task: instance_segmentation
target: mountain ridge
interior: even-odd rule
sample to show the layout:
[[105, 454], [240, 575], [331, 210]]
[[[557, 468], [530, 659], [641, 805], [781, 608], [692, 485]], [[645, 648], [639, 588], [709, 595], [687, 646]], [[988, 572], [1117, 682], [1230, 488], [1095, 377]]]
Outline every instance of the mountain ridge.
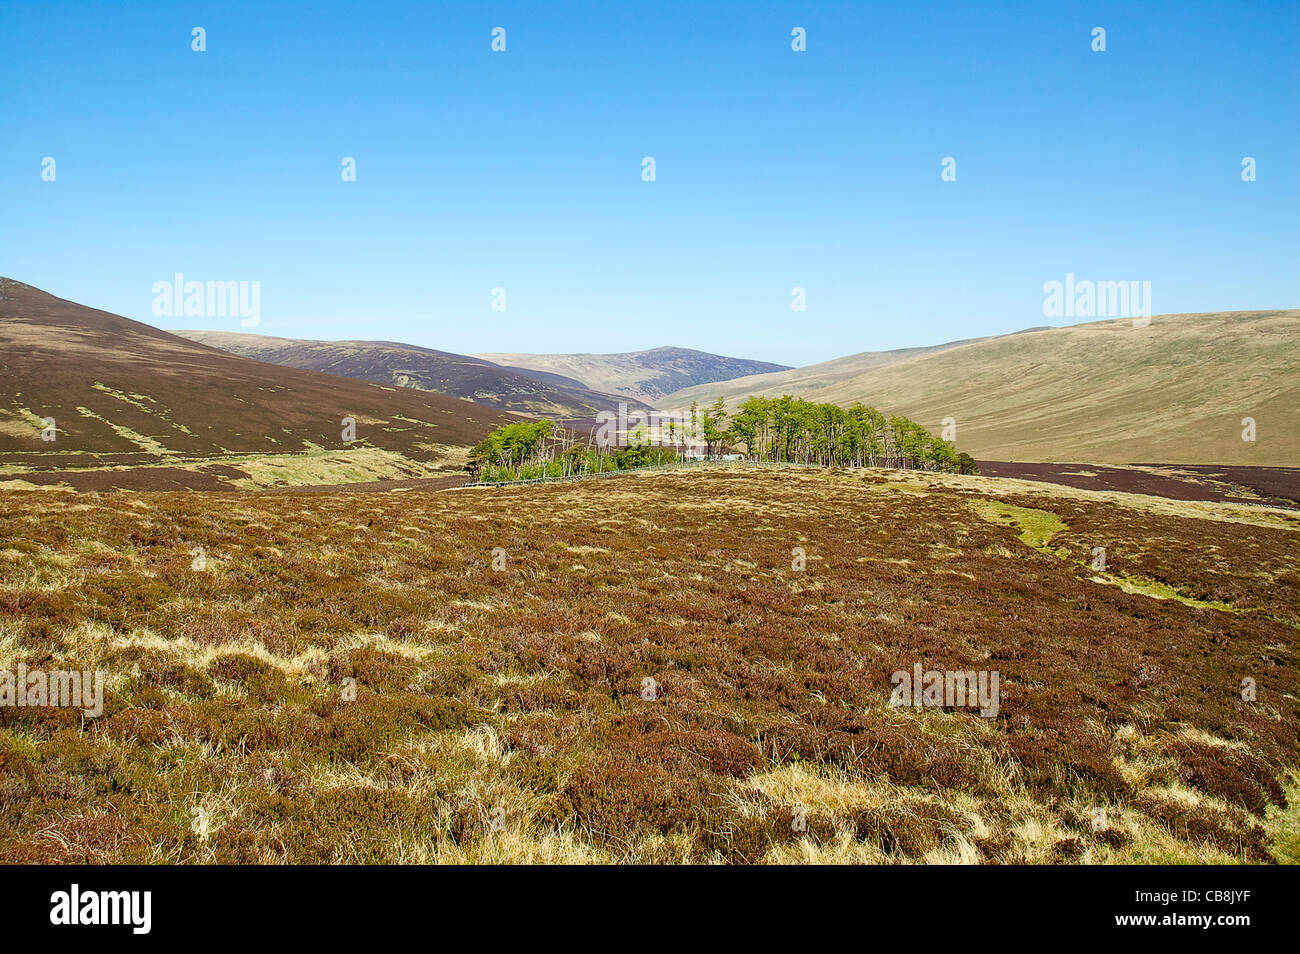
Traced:
[[[330, 341], [274, 337], [238, 332], [185, 330], [174, 332], [184, 338], [269, 364], [324, 372], [388, 385], [421, 390], [472, 401], [504, 411], [551, 418], [573, 424], [590, 421], [600, 412], [616, 410], [620, 396], [600, 393], [552, 375], [549, 379], [501, 366], [484, 359], [401, 342], [348, 339]], [[647, 408], [640, 402], [634, 402], [637, 408]]]
[[791, 370], [790, 366], [728, 356], [674, 346], [661, 346], [643, 351], [608, 353], [580, 353], [544, 355], [524, 353], [477, 353], [473, 355], [516, 370], [562, 375], [580, 382], [588, 388], [621, 396], [653, 406], [667, 394], [690, 386], [720, 381], [755, 373]]

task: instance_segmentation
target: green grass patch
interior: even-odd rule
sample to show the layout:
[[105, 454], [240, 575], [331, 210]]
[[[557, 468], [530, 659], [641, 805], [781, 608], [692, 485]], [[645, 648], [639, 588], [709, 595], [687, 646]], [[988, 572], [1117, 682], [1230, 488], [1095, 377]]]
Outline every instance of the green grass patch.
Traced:
[[972, 505], [983, 518], [992, 522], [1017, 526], [1021, 531], [1018, 538], [1028, 545], [1043, 551], [1055, 553], [1048, 545], [1054, 535], [1067, 529], [1067, 525], [1053, 512], [1015, 506], [992, 500], [972, 501]]
[[1205, 608], [1234, 613], [1242, 611], [1225, 602], [1200, 600], [1184, 595], [1172, 586], [1158, 581], [1129, 576], [1120, 576], [1108, 574], [1096, 574], [1092, 579], [1096, 582], [1119, 586], [1126, 593], [1144, 595], [1158, 599], [1171, 599], [1196, 608]]

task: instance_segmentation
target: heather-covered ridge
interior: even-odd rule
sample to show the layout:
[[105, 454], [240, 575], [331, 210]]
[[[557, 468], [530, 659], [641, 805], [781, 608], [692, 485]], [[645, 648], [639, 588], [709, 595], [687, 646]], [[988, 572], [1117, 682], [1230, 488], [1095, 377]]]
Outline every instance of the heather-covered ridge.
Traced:
[[317, 371], [462, 398], [505, 411], [553, 417], [567, 423], [593, 421], [601, 411], [616, 410], [620, 400], [641, 411], [649, 407], [629, 397], [598, 393], [573, 382], [544, 380], [529, 373], [502, 367], [486, 360], [402, 343], [379, 341], [322, 341], [291, 339], [233, 332], [179, 331], [181, 337], [248, 358], [277, 365]]
[[343, 478], [412, 477], [459, 470], [469, 447], [494, 428], [520, 418], [494, 409], [428, 392], [381, 385], [308, 370], [276, 367], [198, 344], [140, 322], [71, 302], [11, 279], [0, 279], [0, 481], [38, 475], [89, 473], [111, 485], [106, 475], [111, 468], [148, 468], [163, 471], [144, 486], [192, 486], [198, 489], [259, 483], [257, 469], [269, 458], [281, 458], [284, 482], [331, 482]]

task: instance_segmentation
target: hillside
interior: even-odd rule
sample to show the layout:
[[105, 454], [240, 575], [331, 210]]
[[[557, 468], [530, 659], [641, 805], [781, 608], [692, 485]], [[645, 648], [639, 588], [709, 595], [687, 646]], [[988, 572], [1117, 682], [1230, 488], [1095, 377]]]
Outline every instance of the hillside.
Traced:
[[179, 336], [241, 356], [278, 365], [318, 371], [402, 387], [420, 389], [466, 399], [507, 411], [549, 417], [565, 422], [590, 421], [602, 410], [616, 410], [620, 396], [604, 394], [583, 387], [578, 382], [506, 369], [485, 359], [434, 350], [413, 345], [380, 341], [318, 341], [281, 338], [242, 333], [207, 331], [179, 331]]
[[511, 368], [562, 376], [593, 390], [620, 395], [627, 399], [656, 405], [668, 394], [688, 387], [750, 375], [788, 370], [788, 366], [712, 354], [684, 348], [661, 347], [645, 351], [610, 354], [479, 354], [474, 356]]
[[[132, 320], [71, 302], [11, 279], [0, 279], [0, 468], [11, 476], [32, 468], [40, 470], [151, 465], [188, 468], [228, 477], [232, 458], [251, 469], [271, 467], [261, 458], [284, 458], [274, 465], [283, 471], [272, 483], [292, 482], [314, 468], [322, 476], [344, 480], [364, 475], [418, 476], [459, 468], [467, 448], [496, 426], [518, 418], [464, 401], [404, 388], [386, 387], [313, 371], [277, 367], [222, 352]], [[343, 441], [343, 418], [355, 419], [355, 442]], [[55, 419], [54, 441], [42, 440], [42, 418]], [[348, 469], [364, 461], [355, 477]]]
[[712, 403], [721, 395], [725, 398], [729, 407], [734, 407], [749, 396], [778, 397], [788, 394], [798, 396], [878, 368], [986, 339], [976, 338], [955, 341], [933, 346], [859, 353], [807, 366], [734, 378], [729, 380], [691, 386], [671, 393], [658, 400], [657, 406], [665, 410], [689, 407], [693, 401], [705, 406]]
[[[937, 431], [946, 416], [957, 420], [957, 447], [981, 459], [1109, 463], [1144, 462], [1300, 466], [1300, 310], [1155, 316], [1145, 328], [1126, 318], [994, 338], [884, 366], [803, 394], [805, 398], [847, 405], [859, 400], [912, 418]], [[1256, 421], [1256, 441], [1242, 441], [1243, 421], [1248, 416]]]

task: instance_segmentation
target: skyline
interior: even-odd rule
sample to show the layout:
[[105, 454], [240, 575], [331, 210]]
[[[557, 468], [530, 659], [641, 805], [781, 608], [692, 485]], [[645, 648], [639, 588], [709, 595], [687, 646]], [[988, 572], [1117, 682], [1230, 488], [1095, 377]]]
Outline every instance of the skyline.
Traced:
[[[621, 11], [574, 3], [536, 11], [511, 3], [473, 12], [388, 4], [363, 23], [340, 5], [143, 10], [19, 3], [0, 9], [0, 30], [10, 41], [0, 78], [13, 93], [0, 108], [1, 273], [63, 297], [165, 328], [241, 331], [292, 338], [394, 340], [457, 353], [512, 352], [619, 353], [668, 345], [798, 366], [842, 356], [1091, 320], [1044, 317], [1045, 282], [1150, 281], [1153, 314], [1288, 308], [1300, 303], [1297, 167], [1300, 72], [1292, 56], [1300, 13], [1291, 4], [1189, 5], [1177, 13], [1100, 4], [973, 10], [949, 3], [902, 11], [826, 3], [796, 10], [773, 4]], [[253, 328], [223, 318], [155, 317], [153, 286], [179, 272], [201, 281], [259, 282], [262, 320]], [[793, 288], [806, 288], [807, 312], [791, 311]], [[1106, 28], [1106, 52], [1091, 50], [1093, 27]], [[507, 29], [505, 52], [491, 51], [495, 26]], [[793, 27], [806, 29], [806, 51], [791, 50]], [[356, 159], [356, 181], [341, 181], [343, 158]], [[191, 50], [192, 27], [205, 28], [206, 50]], [[1256, 160], [1257, 180], [1242, 181], [1242, 158]], [[945, 157], [956, 159], [956, 181], [941, 180]], [[642, 181], [643, 157], [655, 158], [655, 181]], [[506, 312], [491, 310], [496, 288], [506, 289]], [[44, 158], [56, 159], [56, 180], [42, 180]]]

